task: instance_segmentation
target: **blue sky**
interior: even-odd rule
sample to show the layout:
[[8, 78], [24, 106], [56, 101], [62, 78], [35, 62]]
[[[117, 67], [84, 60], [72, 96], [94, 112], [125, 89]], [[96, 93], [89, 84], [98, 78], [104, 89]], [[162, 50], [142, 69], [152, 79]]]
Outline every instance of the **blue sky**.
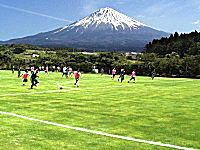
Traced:
[[6, 40], [14, 38], [22, 37], [52, 30], [60, 27], [65, 26], [73, 22], [73, 21], [77, 21], [90, 14], [100, 8], [106, 7], [110, 7], [149, 26], [153, 27], [153, 28], [168, 32], [177, 32], [181, 33], [186, 32], [190, 32], [195, 30], [200, 31], [200, 0], [0, 0], [0, 40]]

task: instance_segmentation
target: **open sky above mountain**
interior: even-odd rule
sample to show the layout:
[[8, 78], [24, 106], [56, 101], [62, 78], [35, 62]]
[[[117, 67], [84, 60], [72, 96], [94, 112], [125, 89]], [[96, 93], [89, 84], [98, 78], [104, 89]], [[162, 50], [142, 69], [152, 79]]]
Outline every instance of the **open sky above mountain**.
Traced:
[[147, 25], [160, 30], [168, 32], [189, 32], [195, 30], [199, 30], [200, 22], [200, 0], [159, 0], [161, 1], [153, 0], [58, 0], [47, 0], [49, 1], [39, 0], [30, 1], [24, 0], [0, 0], [0, 40], [6, 40], [14, 38], [26, 36], [38, 33], [47, 31], [68, 25], [73, 22], [79, 20], [95, 11], [100, 8], [105, 7], [110, 7], [131, 17]]

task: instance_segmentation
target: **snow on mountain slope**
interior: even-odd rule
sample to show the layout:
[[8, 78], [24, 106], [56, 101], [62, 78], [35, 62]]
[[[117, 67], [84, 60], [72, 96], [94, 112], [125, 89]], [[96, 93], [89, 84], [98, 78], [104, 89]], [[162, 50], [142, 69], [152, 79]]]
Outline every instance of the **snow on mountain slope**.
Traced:
[[138, 51], [138, 52], [142, 51], [146, 44], [154, 39], [158, 39], [164, 36], [169, 36], [169, 33], [168, 33], [154, 29], [142, 23], [114, 10], [114, 9], [106, 7], [107, 8], [102, 8], [98, 10], [90, 15], [82, 19], [67, 26], [60, 28], [47, 32], [37, 34], [32, 36], [28, 36], [23, 38], [13, 39], [3, 42], [6, 44], [20, 43], [24, 43], [42, 46], [55, 47], [70, 47], [83, 49], [98, 50], [105, 50], [128, 51]]
[[72, 24], [64, 27], [53, 33], [58, 33], [66, 29], [72, 29], [76, 27], [80, 27], [80, 26], [86, 29], [90, 27], [98, 28], [98, 26], [103, 25], [101, 24], [109, 26], [111, 30], [126, 29], [133, 30], [138, 29], [142, 26], [146, 26], [146, 25], [125, 15], [111, 8], [107, 7], [106, 8], [102, 8], [91, 14], [91, 15], [84, 18], [79, 21]]

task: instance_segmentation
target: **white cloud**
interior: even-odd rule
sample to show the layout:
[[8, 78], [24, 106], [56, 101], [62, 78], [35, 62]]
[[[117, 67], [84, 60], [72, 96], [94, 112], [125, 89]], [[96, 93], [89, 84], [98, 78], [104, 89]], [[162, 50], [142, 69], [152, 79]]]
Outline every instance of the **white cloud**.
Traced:
[[200, 23], [200, 20], [197, 20], [192, 23], [192, 24], [196, 25]]

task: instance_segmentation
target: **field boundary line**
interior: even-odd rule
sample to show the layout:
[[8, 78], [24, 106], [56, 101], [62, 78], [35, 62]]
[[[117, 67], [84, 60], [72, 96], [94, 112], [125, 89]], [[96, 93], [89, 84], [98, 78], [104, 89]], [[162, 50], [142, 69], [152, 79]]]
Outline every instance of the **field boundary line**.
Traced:
[[156, 145], [164, 147], [168, 147], [173, 148], [185, 150], [196, 150], [192, 148], [188, 148], [174, 145], [168, 144], [164, 144], [160, 142], [156, 142], [152, 141], [144, 140], [133, 138], [122, 136], [106, 133], [103, 132], [90, 130], [83, 128], [74, 127], [61, 124], [51, 122], [37, 119], [19, 115], [7, 112], [4, 112], [0, 111], [0, 114], [8, 115], [18, 117], [18, 118], [22, 118], [28, 120], [35, 121], [43, 123], [52, 125], [61, 127], [75, 130], [91, 133], [99, 135], [101, 135], [109, 137], [121, 139], [131, 141], [137, 142], [150, 144], [152, 145]]

